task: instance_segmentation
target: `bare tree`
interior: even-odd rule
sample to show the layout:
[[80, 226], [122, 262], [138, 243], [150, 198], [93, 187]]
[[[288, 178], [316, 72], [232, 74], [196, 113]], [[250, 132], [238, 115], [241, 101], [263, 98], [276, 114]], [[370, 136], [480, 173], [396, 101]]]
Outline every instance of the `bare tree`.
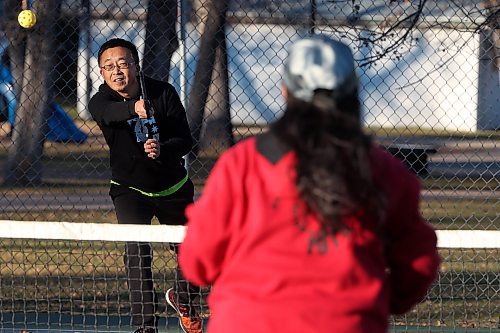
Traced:
[[[21, 31], [17, 24], [17, 14], [20, 10], [19, 6], [15, 1], [9, 0], [4, 6], [7, 17], [6, 34], [9, 41], [9, 53], [18, 103], [17, 102], [15, 126], [12, 136], [12, 144], [9, 149], [5, 173], [4, 185], [13, 186], [36, 186], [42, 184], [42, 163], [43, 147], [47, 130], [48, 104], [51, 99], [49, 95], [51, 85], [50, 78], [50, 70], [53, 57], [55, 35], [53, 30], [60, 12], [61, 0], [35, 1], [33, 9], [37, 16], [37, 24], [28, 31]], [[25, 49], [18, 38], [26, 35]]]
[[5, 34], [9, 43], [8, 51], [10, 63], [10, 69], [14, 80], [13, 85], [17, 101], [19, 101], [22, 88], [26, 40], [28, 30], [22, 28], [17, 21], [17, 16], [21, 9], [21, 2], [17, 0], [4, 0], [5, 30]]
[[177, 10], [177, 0], [149, 0], [148, 7], [146, 29], [146, 35], [143, 66], [145, 74], [156, 79], [167, 81], [169, 76], [171, 57], [178, 47], [179, 43], [176, 32]]
[[197, 0], [194, 4], [197, 17], [202, 30], [200, 49], [193, 84], [189, 95], [188, 116], [195, 145], [189, 157], [190, 163], [197, 158], [199, 150], [208, 147], [213, 149], [212, 153], [219, 153], [231, 146], [234, 142], [230, 117], [228, 78], [228, 64], [225, 28], [228, 0]]
[[492, 61], [492, 65], [499, 69], [500, 69], [500, 2], [497, 0], [488, 0], [484, 2], [484, 7], [488, 9], [489, 15], [486, 22], [489, 26], [491, 47], [489, 51], [491, 55]]

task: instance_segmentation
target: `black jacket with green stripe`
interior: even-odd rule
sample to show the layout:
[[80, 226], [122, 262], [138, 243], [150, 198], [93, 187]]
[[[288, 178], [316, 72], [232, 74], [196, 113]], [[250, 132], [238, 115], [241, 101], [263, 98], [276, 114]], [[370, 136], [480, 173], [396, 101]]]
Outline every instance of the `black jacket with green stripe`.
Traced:
[[122, 185], [139, 189], [146, 192], [160, 192], [176, 184], [186, 176], [186, 171], [182, 157], [189, 152], [192, 146], [192, 140], [186, 116], [186, 112], [174, 87], [168, 83], [146, 77], [145, 81], [148, 97], [155, 111], [154, 116], [159, 129], [160, 155], [157, 159], [148, 158], [144, 151], [143, 142], [138, 142], [136, 134], [136, 124], [139, 119], [134, 110], [136, 99], [125, 99], [112, 89], [105, 83], [100, 86], [98, 91], [91, 99], [89, 103], [89, 111], [103, 133], [105, 139], [110, 151], [110, 161], [112, 176], [112, 180]]

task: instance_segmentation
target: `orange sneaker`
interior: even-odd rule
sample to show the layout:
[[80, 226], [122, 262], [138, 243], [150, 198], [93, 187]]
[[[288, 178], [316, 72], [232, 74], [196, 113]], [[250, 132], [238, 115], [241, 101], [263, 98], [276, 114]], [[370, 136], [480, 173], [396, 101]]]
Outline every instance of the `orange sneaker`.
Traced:
[[188, 306], [179, 304], [177, 301], [175, 293], [172, 287], [166, 293], [166, 299], [168, 304], [178, 313], [182, 330], [186, 333], [203, 333], [203, 324], [201, 319], [198, 313], [192, 308]]

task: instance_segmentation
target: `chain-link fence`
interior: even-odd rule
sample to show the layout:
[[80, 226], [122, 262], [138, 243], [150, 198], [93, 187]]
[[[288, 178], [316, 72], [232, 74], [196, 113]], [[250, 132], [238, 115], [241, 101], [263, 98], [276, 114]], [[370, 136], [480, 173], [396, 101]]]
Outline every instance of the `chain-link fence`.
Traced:
[[499, 160], [498, 133], [500, 122], [498, 98], [500, 54], [497, 1], [226, 1], [43, 1], [29, 1], [24, 4], [37, 15], [38, 21], [32, 29], [22, 29], [16, 20], [22, 6], [20, 1], [3, 0], [1, 103], [2, 126], [0, 148], [4, 188], [2, 197], [3, 219], [87, 220], [108, 221], [113, 219], [112, 208], [107, 195], [107, 183], [109, 179], [107, 148], [99, 130], [88, 111], [88, 102], [103, 81], [96, 58], [98, 47], [108, 38], [121, 37], [133, 41], [139, 49], [146, 75], [169, 81], [175, 86], [187, 111], [195, 142], [194, 153], [188, 167], [199, 191], [216, 158], [235, 141], [263, 130], [281, 114], [284, 102], [280, 92], [282, 64], [289, 44], [300, 36], [312, 33], [323, 33], [335, 36], [350, 45], [358, 62], [364, 123], [377, 141], [403, 160], [421, 176], [424, 184], [424, 213], [440, 228], [497, 229]]
[[[281, 70], [288, 45], [302, 35], [322, 33], [332, 35], [350, 45], [357, 60], [364, 126], [377, 142], [402, 159], [423, 180], [422, 212], [437, 229], [499, 230], [500, 144], [500, 3], [495, 0], [426, 1], [352, 0], [151, 0], [147, 1], [107, 0], [0, 0], [0, 41], [1, 65], [0, 88], [0, 180], [2, 184], [0, 199], [0, 219], [11, 220], [116, 222], [113, 207], [108, 195], [110, 175], [108, 149], [101, 132], [88, 111], [88, 102], [103, 82], [97, 61], [97, 51], [103, 42], [114, 37], [129, 39], [138, 47], [145, 75], [173, 83], [185, 107], [195, 143], [192, 153], [185, 160], [198, 192], [202, 192], [205, 179], [218, 156], [235, 142], [262, 131], [282, 114], [284, 103], [281, 93]], [[486, 251], [484, 262], [493, 261], [487, 285], [491, 287], [481, 300], [494, 306], [488, 310], [498, 314], [500, 271], [495, 253]], [[20, 28], [17, 15], [25, 8], [36, 13], [37, 23], [31, 28]], [[469, 260], [463, 255], [457, 262]]]

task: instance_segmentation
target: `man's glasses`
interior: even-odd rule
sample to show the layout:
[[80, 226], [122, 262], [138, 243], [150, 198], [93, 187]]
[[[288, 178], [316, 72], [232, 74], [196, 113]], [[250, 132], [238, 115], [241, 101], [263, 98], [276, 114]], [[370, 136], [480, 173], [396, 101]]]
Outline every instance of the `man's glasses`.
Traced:
[[103, 69], [109, 72], [114, 70], [117, 66], [120, 69], [128, 69], [130, 66], [131, 65], [135, 63], [136, 62], [121, 62], [116, 65], [114, 64], [108, 64], [101, 67]]

